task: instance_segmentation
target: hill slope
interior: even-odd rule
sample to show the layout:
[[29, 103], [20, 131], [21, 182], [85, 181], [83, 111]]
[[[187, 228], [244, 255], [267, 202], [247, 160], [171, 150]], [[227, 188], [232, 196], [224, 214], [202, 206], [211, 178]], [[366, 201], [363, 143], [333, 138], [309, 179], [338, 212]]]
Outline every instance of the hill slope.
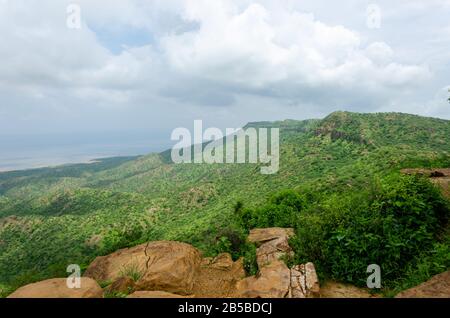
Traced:
[[103, 255], [122, 247], [134, 245], [147, 240], [179, 240], [191, 243], [208, 254], [215, 254], [221, 238], [229, 225], [237, 201], [246, 207], [255, 208], [263, 204], [269, 195], [281, 189], [305, 187], [316, 193], [340, 193], [346, 191], [357, 192], [368, 187], [375, 176], [384, 176], [403, 168], [450, 167], [450, 121], [397, 113], [363, 114], [336, 112], [321, 120], [296, 121], [292, 120], [269, 123], [252, 123], [247, 126], [280, 127], [280, 171], [273, 175], [261, 175], [258, 164], [174, 164], [169, 161], [168, 152], [133, 158], [112, 158], [88, 165], [75, 165], [0, 174], [0, 284], [16, 286], [44, 278], [64, 275], [67, 264], [88, 264], [96, 255]]

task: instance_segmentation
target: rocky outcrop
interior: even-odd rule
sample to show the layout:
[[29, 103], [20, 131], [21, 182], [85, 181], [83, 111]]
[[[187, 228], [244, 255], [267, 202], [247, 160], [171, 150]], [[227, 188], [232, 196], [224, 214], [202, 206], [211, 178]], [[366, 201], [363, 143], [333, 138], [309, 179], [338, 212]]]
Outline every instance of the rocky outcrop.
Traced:
[[119, 294], [117, 293], [124, 294], [128, 294], [135, 289], [135, 283], [133, 279], [129, 277], [124, 276], [119, 278], [106, 288], [105, 292], [109, 294]]
[[160, 291], [137, 291], [126, 297], [129, 298], [177, 298], [186, 298], [186, 297], [171, 293]]
[[294, 230], [290, 228], [266, 228], [262, 229], [255, 229], [251, 230], [247, 240], [258, 245], [257, 252], [257, 262], [259, 269], [270, 263], [283, 257], [289, 256], [293, 256], [293, 251], [289, 244], [289, 240], [294, 234]]
[[248, 239], [249, 241], [254, 243], [258, 246], [257, 251], [257, 260], [259, 271], [258, 275], [247, 278], [241, 281], [237, 285], [237, 293], [239, 297], [278, 298], [299, 298], [318, 297], [320, 291], [318, 278], [313, 264], [309, 263], [295, 266], [290, 270], [280, 258], [293, 256], [293, 251], [289, 245], [289, 240], [294, 234], [294, 230], [289, 228], [265, 228], [251, 230]]
[[133, 248], [120, 250], [107, 256], [99, 257], [90, 265], [86, 271], [85, 276], [93, 278], [97, 280], [115, 280], [126, 275], [130, 270], [140, 277], [137, 281], [135, 287], [136, 290], [160, 290], [168, 292], [183, 294], [191, 294], [196, 277], [200, 268], [201, 260], [201, 253], [189, 244], [179, 242], [163, 241], [157, 241], [137, 246]]
[[22, 289], [10, 296], [25, 295], [33, 295], [34, 290], [39, 296], [50, 297], [102, 297], [102, 291], [95, 281], [109, 283], [104, 292], [109, 296], [129, 294], [129, 298], [169, 298], [173, 297], [218, 298], [238, 297], [247, 298], [296, 298], [317, 297], [319, 293], [319, 285], [313, 263], [302, 264], [289, 269], [281, 258], [294, 255], [289, 245], [289, 238], [294, 235], [293, 229], [275, 228], [266, 229], [253, 229], [247, 239], [257, 245], [257, 260], [259, 271], [256, 276], [246, 277], [243, 258], [234, 261], [229, 253], [222, 253], [213, 258], [203, 258], [200, 252], [191, 245], [179, 242], [163, 241], [151, 242], [134, 247], [119, 250], [109, 255], [96, 258], [87, 269], [83, 278], [83, 289], [77, 291], [65, 290], [65, 279], [55, 282], [44, 281], [36, 285], [24, 286], [25, 294]]
[[194, 280], [193, 293], [197, 298], [207, 297], [208, 298], [223, 298], [232, 297], [235, 292], [237, 282], [245, 277], [246, 275], [244, 268], [244, 263], [242, 258], [233, 263], [230, 253], [223, 253], [214, 258], [207, 258], [203, 259], [202, 264], [196, 279]]
[[377, 296], [371, 295], [367, 289], [359, 288], [352, 285], [335, 282], [329, 281], [331, 282], [327, 282], [321, 287], [320, 292], [320, 298], [372, 298]]
[[58, 278], [54, 279], [51, 279], [27, 285], [20, 288], [7, 297], [10, 298], [103, 298], [103, 291], [95, 280], [88, 278], [81, 278], [80, 288], [69, 288], [67, 285], [67, 278]]
[[146, 250], [147, 244], [143, 244], [130, 248], [122, 249], [106, 256], [97, 257], [89, 266], [83, 276], [92, 278], [100, 282], [114, 281], [123, 276], [125, 276], [126, 272], [132, 270], [138, 273], [142, 273], [145, 272], [148, 258], [146, 254]]
[[448, 271], [435, 276], [429, 280], [417, 286], [399, 293], [395, 298], [450, 298], [450, 271]]
[[255, 276], [246, 278], [238, 282], [237, 287], [236, 296], [242, 298], [284, 298], [288, 296], [290, 287], [291, 278], [290, 271], [283, 261], [276, 260], [261, 268], [259, 273]]
[[295, 266], [290, 270], [291, 282], [289, 296], [289, 298], [311, 298], [320, 296], [320, 287], [316, 271], [313, 263], [310, 262], [305, 264]]

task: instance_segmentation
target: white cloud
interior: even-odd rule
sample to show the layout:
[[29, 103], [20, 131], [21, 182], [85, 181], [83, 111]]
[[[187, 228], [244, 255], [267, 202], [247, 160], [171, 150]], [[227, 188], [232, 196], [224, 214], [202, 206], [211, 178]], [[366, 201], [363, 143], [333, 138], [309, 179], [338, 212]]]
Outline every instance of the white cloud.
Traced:
[[[284, 116], [320, 113], [324, 114], [338, 107], [345, 107], [352, 110], [369, 111], [401, 102], [403, 98], [434, 80], [435, 75], [425, 60], [412, 57], [405, 61], [404, 54], [398, 54], [398, 44], [383, 38], [370, 41], [363, 30], [321, 20], [308, 10], [302, 11], [298, 3], [266, 1], [185, 0], [153, 1], [130, 0], [103, 2], [105, 1], [80, 0], [83, 25], [81, 31], [66, 28], [66, 5], [72, 1], [55, 2], [48, 0], [32, 2], [21, 0], [0, 0], [0, 61], [0, 90], [12, 92], [0, 98], [0, 113], [7, 113], [9, 123], [14, 117], [14, 108], [18, 108], [16, 121], [30, 124], [25, 118], [46, 118], [42, 113], [61, 109], [65, 121], [72, 116], [79, 118], [87, 117], [86, 107], [117, 113], [108, 116], [121, 117], [123, 109], [139, 110], [154, 124], [161, 124], [158, 118], [185, 117], [172, 110], [188, 109], [192, 116], [198, 116], [210, 111], [207, 106], [228, 106], [241, 109], [241, 117], [249, 120], [260, 103], [262, 114]], [[112, 43], [124, 47], [119, 54], [108, 49], [108, 41], [114, 42], [117, 32], [129, 32], [135, 29], [150, 36], [151, 43], [140, 44]], [[449, 1], [434, 1], [432, 5], [446, 7]], [[408, 9], [416, 12], [419, 2], [412, 2]], [[388, 17], [403, 10], [388, 10]], [[326, 10], [332, 11], [337, 9], [329, 4]], [[15, 126], [5, 122], [2, 128]], [[22, 116], [28, 110], [28, 116]]]

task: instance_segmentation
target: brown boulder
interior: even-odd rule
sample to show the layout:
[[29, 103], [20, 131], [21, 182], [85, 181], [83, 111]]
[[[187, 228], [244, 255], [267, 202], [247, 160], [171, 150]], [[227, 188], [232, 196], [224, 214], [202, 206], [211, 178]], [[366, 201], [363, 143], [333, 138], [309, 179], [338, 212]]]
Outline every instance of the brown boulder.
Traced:
[[320, 287], [318, 279], [315, 268], [313, 263], [304, 264], [295, 266], [291, 269], [291, 284], [290, 289], [289, 298], [306, 298], [319, 297], [320, 293]]
[[322, 286], [320, 290], [320, 297], [323, 298], [371, 298], [376, 296], [370, 294], [368, 290], [351, 285], [345, 284], [329, 281]]
[[264, 266], [285, 256], [293, 256], [293, 251], [289, 245], [289, 238], [294, 235], [294, 230], [290, 228], [266, 228], [264, 229], [255, 229], [251, 230], [248, 239], [251, 242], [256, 243], [258, 247], [256, 252], [258, 267], [261, 268]]
[[395, 298], [450, 298], [450, 271], [448, 271], [435, 276], [429, 280], [417, 286], [399, 293]]
[[185, 243], [168, 241], [156, 241], [147, 243], [128, 249], [123, 249], [109, 255], [96, 258], [86, 271], [84, 276], [93, 278], [99, 281], [104, 281], [109, 280], [113, 281], [123, 276], [129, 276], [129, 271], [133, 271], [133, 276], [137, 276], [135, 290], [156, 290], [186, 294], [190, 294], [193, 286], [194, 280], [198, 272], [201, 261], [201, 253], [196, 249], [190, 245]]
[[71, 288], [67, 287], [67, 278], [55, 278], [27, 285], [20, 288], [7, 297], [10, 298], [103, 298], [103, 291], [95, 280], [88, 278], [81, 278], [81, 288]]
[[120, 277], [104, 290], [108, 293], [118, 293], [127, 294], [134, 290], [135, 283], [133, 279], [129, 277]]
[[141, 278], [136, 282], [136, 290], [157, 290], [175, 293], [179, 293], [184, 295], [191, 294], [194, 283], [200, 268], [201, 260], [201, 253], [195, 248], [188, 244], [176, 242], [153, 242], [148, 244], [146, 251], [147, 258], [146, 269]]
[[193, 292], [197, 298], [223, 298], [230, 297], [234, 294], [237, 282], [245, 277], [245, 273], [243, 259], [241, 258], [235, 262], [232, 261], [231, 255], [227, 253], [223, 253], [212, 259], [208, 259], [203, 262], [194, 284]]
[[290, 286], [290, 271], [282, 261], [273, 261], [273, 262], [263, 267], [258, 274], [258, 275], [246, 278], [238, 282], [237, 285], [236, 297], [249, 298], [284, 298], [288, 295]]
[[138, 273], [142, 273], [145, 272], [148, 258], [146, 252], [147, 243], [130, 248], [121, 249], [109, 255], [97, 257], [87, 268], [83, 276], [92, 278], [99, 282], [108, 281], [114, 281], [121, 277], [125, 276], [126, 273], [132, 270]]
[[261, 244], [265, 242], [284, 237], [287, 238], [294, 236], [294, 230], [291, 228], [280, 228], [277, 227], [273, 228], [260, 228], [252, 229], [248, 237], [248, 240], [253, 243]]
[[176, 294], [160, 291], [137, 291], [126, 297], [129, 298], [155, 298], [153, 299], [160, 298], [187, 298]]

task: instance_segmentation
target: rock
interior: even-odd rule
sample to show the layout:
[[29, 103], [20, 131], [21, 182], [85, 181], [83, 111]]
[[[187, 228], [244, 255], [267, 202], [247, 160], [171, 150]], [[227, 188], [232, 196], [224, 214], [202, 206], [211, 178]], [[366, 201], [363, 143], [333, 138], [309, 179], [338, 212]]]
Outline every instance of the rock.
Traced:
[[148, 258], [145, 251], [147, 246], [147, 243], [130, 248], [122, 249], [106, 256], [97, 257], [87, 268], [83, 276], [92, 278], [99, 282], [110, 281], [114, 281], [121, 277], [123, 277], [126, 271], [132, 269], [137, 272], [141, 273], [145, 272]]
[[450, 271], [448, 271], [435, 276], [429, 280], [417, 286], [399, 293], [395, 298], [450, 298]]
[[86, 271], [84, 276], [93, 278], [99, 281], [114, 280], [125, 275], [130, 268], [133, 272], [137, 272], [140, 277], [137, 281], [135, 287], [136, 290], [156, 290], [184, 294], [190, 294], [201, 263], [201, 253], [196, 249], [190, 245], [185, 243], [168, 241], [151, 242], [127, 249], [123, 249], [106, 256], [96, 258]]
[[377, 296], [370, 294], [368, 290], [351, 285], [334, 282], [329, 281], [322, 286], [320, 292], [320, 297], [323, 298], [372, 298]]
[[280, 259], [287, 256], [291, 258], [294, 254], [293, 251], [289, 245], [287, 237], [281, 237], [265, 242], [259, 247], [256, 252], [258, 268], [261, 268], [266, 265], [272, 262]]
[[212, 268], [227, 270], [231, 269], [232, 268], [234, 263], [230, 254], [228, 253], [221, 253], [212, 260], [209, 265]]
[[273, 262], [263, 267], [258, 274], [258, 275], [246, 278], [238, 282], [236, 288], [236, 297], [245, 298], [284, 298], [288, 295], [290, 286], [290, 271], [282, 261], [273, 261]]
[[253, 243], [257, 243], [261, 244], [267, 241], [270, 241], [279, 238], [284, 237], [289, 238], [293, 236], [294, 236], [294, 230], [291, 228], [278, 228], [274, 227], [276, 228], [262, 228], [252, 229], [248, 237], [248, 240]]
[[118, 293], [127, 294], [134, 290], [135, 284], [135, 283], [133, 279], [129, 277], [120, 277], [109, 286], [106, 288], [106, 292], [109, 293]]
[[179, 295], [162, 291], [137, 291], [126, 297], [129, 298], [177, 298], [186, 298], [186, 297]]
[[320, 297], [320, 287], [318, 279], [313, 262], [309, 263], [295, 266], [290, 270], [291, 280], [289, 298], [305, 298]]
[[182, 295], [191, 294], [194, 283], [200, 268], [201, 260], [201, 253], [195, 248], [188, 244], [176, 242], [153, 242], [148, 244], [146, 251], [148, 258], [146, 265], [146, 270], [140, 279], [136, 283], [136, 290], [157, 290], [182, 294]]
[[216, 258], [208, 260], [208, 262], [204, 261], [203, 262], [194, 284], [193, 292], [197, 298], [224, 298], [231, 297], [235, 291], [237, 282], [245, 277], [245, 273], [243, 259], [241, 258], [234, 263], [229, 253], [218, 254]]
[[289, 238], [294, 235], [294, 230], [289, 228], [268, 228], [266, 229], [255, 229], [251, 230], [248, 239], [251, 242], [256, 243], [258, 247], [256, 252], [257, 258], [258, 267], [261, 268], [266, 265], [274, 261], [286, 256], [293, 256], [293, 252], [289, 244]]
[[10, 298], [103, 298], [103, 291], [96, 281], [92, 279], [83, 277], [81, 280], [81, 289], [74, 288], [72, 289], [67, 287], [67, 278], [61, 278], [51, 279], [27, 285], [20, 288], [7, 297]]

